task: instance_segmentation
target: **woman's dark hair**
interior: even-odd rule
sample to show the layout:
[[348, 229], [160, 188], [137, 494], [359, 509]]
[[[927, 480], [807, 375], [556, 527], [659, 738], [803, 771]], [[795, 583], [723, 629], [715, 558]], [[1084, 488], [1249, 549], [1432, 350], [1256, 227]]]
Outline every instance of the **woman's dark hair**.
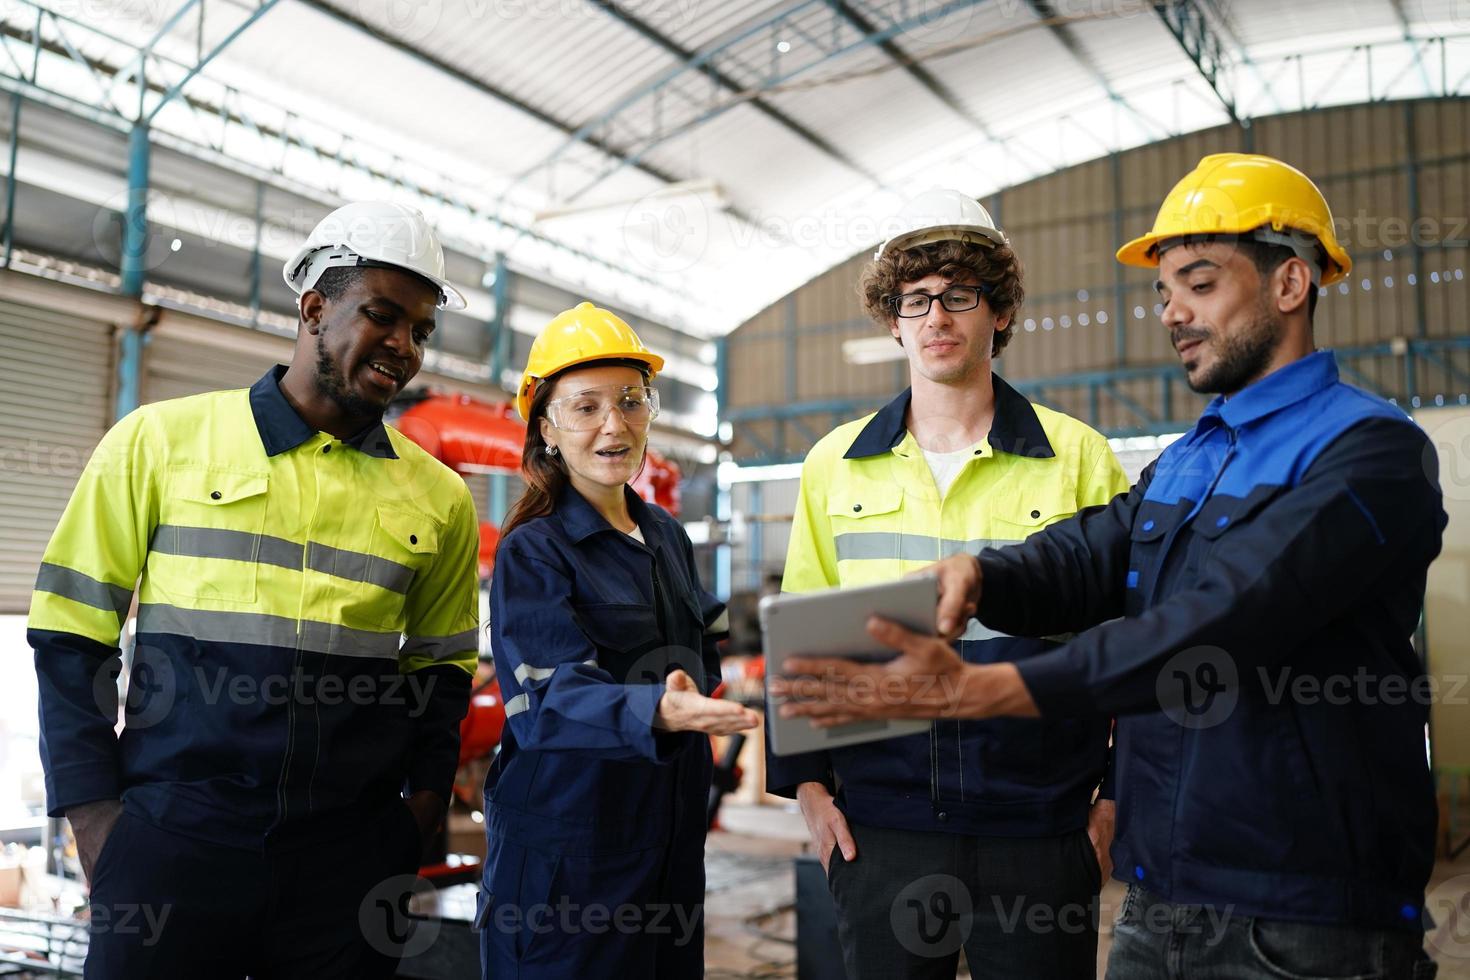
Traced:
[[[562, 371], [543, 380], [537, 387], [531, 403], [521, 461], [521, 474], [526, 486], [524, 491], [509, 511], [501, 527], [501, 543], [518, 526], [531, 520], [549, 515], [554, 511], [556, 502], [570, 481], [565, 462], [560, 455], [548, 455], [545, 451], [547, 444], [541, 432], [540, 419], [544, 417], [557, 379]], [[641, 362], [621, 359], [607, 359], [575, 365], [565, 370], [578, 370], [591, 367], [610, 366], [632, 367], [640, 372], [646, 385], [649, 379], [647, 366]], [[639, 472], [646, 461], [646, 444]]]

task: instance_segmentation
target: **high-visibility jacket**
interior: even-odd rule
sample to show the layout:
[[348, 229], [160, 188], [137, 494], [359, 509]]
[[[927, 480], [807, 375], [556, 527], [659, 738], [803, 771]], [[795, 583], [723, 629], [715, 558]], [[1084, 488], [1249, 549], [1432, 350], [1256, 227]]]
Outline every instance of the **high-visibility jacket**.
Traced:
[[[908, 390], [875, 414], [837, 428], [817, 443], [804, 463], [783, 581], [783, 591], [800, 592], [887, 582], [962, 550], [975, 554], [985, 547], [1015, 542], [1082, 509], [1103, 504], [1128, 488], [1126, 476], [1103, 436], [1081, 422], [1028, 401], [996, 375], [992, 430], [941, 499], [922, 451], [904, 423], [911, 396]], [[836, 789], [838, 806], [855, 822], [891, 828], [1003, 836], [1046, 836], [1071, 832], [1085, 826], [1090, 799], [1106, 773], [1109, 719], [1107, 717], [934, 721], [929, 732], [821, 752], [768, 758], [767, 782], [771, 792], [791, 796], [800, 782], [820, 781]], [[976, 664], [1025, 659], [1056, 646], [1048, 640], [1011, 638], [973, 623], [958, 643], [963, 658]]]
[[[51, 815], [89, 801], [121, 797], [128, 808], [166, 829], [230, 846], [254, 847], [326, 832], [348, 809], [387, 802], [404, 788], [433, 790], [447, 800], [457, 762], [458, 733], [477, 656], [478, 528], [472, 500], [462, 479], [395, 430], [378, 424], [346, 442], [309, 427], [280, 393], [278, 366], [250, 389], [223, 391], [143, 406], [112, 427], [90, 460], [43, 557], [28, 622], [40, 687], [41, 749]], [[119, 633], [137, 585], [138, 614], [124, 729], [114, 736]]]
[[1438, 555], [1446, 522], [1433, 445], [1399, 407], [1340, 381], [1335, 358], [1323, 350], [1291, 363], [1228, 398], [1215, 398], [1190, 432], [1167, 448], [1129, 492], [1104, 509], [1057, 525], [1017, 546], [985, 553], [980, 617], [991, 626], [1021, 634], [1087, 630], [1055, 652], [1017, 664], [1027, 688], [1044, 714], [1117, 713], [1117, 875], [1175, 903], [1212, 906], [1263, 918], [1421, 931], [1425, 888], [1433, 868], [1438, 811], [1423, 738], [1434, 690], [1411, 640], [1420, 618], [1429, 563]]

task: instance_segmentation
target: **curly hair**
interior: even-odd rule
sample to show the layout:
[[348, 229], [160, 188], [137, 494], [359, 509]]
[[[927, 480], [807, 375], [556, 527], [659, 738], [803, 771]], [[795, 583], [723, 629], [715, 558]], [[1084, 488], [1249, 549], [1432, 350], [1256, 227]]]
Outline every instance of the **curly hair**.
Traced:
[[996, 317], [1010, 316], [1009, 328], [994, 333], [991, 356], [998, 356], [1013, 337], [1015, 315], [1024, 300], [1021, 262], [1009, 246], [985, 247], [970, 243], [950, 240], [907, 249], [885, 251], [881, 258], [868, 264], [860, 276], [859, 292], [865, 310], [874, 321], [885, 327], [892, 326], [894, 315], [891, 304], [902, 283], [915, 281], [937, 274], [949, 283], [976, 284], [985, 287], [985, 298]]

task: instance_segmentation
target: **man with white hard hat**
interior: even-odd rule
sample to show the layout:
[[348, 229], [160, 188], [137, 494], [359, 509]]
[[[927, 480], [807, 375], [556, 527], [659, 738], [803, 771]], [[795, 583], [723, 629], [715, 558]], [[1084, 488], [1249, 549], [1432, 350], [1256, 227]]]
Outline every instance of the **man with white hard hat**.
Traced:
[[[457, 762], [458, 734], [477, 657], [477, 520], [469, 491], [453, 472], [381, 421], [385, 407], [418, 373], [437, 309], [463, 308], [463, 297], [445, 280], [443, 250], [421, 213], [392, 203], [354, 203], [327, 215], [283, 272], [299, 299], [299, 329], [291, 365], [275, 367], [250, 387], [144, 405], [111, 428], [89, 462], [43, 558], [28, 622], [40, 687], [41, 745], [50, 815], [70, 818], [90, 888], [92, 931], [84, 975], [90, 978], [390, 977], [410, 935], [405, 898], [426, 839], [443, 819]], [[121, 734], [117, 736], [119, 633], [137, 588], [138, 615]]]
[[[1089, 980], [1095, 975], [1098, 891], [1109, 861], [1113, 804], [1105, 786], [1110, 722], [1099, 716], [1089, 720], [936, 721], [923, 733], [812, 753], [768, 758], [769, 790], [798, 799], [836, 902], [847, 974], [852, 978], [955, 977], [961, 947], [975, 976]], [[896, 339], [908, 358], [910, 387], [877, 413], [841, 426], [817, 443], [804, 464], [783, 583], [785, 592], [885, 583], [959, 550], [1018, 540], [1126, 490], [1127, 480], [1104, 438], [1081, 422], [1030, 402], [992, 371], [993, 361], [1011, 341], [1023, 293], [1021, 266], [1005, 235], [978, 201], [956, 190], [933, 190], [911, 200], [899, 216], [900, 229], [878, 249], [859, 284], [865, 310]], [[976, 628], [959, 639], [959, 654], [970, 663], [1039, 657], [1057, 645]]]

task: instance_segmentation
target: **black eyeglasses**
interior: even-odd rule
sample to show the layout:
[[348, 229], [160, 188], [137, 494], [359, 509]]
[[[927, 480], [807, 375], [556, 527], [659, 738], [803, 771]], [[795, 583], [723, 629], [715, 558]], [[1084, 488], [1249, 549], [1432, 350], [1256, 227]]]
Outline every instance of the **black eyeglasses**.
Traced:
[[945, 310], [949, 312], [963, 312], [976, 308], [986, 291], [983, 287], [971, 286], [953, 286], [936, 295], [922, 292], [906, 293], [891, 297], [889, 302], [898, 317], [912, 318], [925, 316], [930, 310], [934, 300], [938, 299]]

